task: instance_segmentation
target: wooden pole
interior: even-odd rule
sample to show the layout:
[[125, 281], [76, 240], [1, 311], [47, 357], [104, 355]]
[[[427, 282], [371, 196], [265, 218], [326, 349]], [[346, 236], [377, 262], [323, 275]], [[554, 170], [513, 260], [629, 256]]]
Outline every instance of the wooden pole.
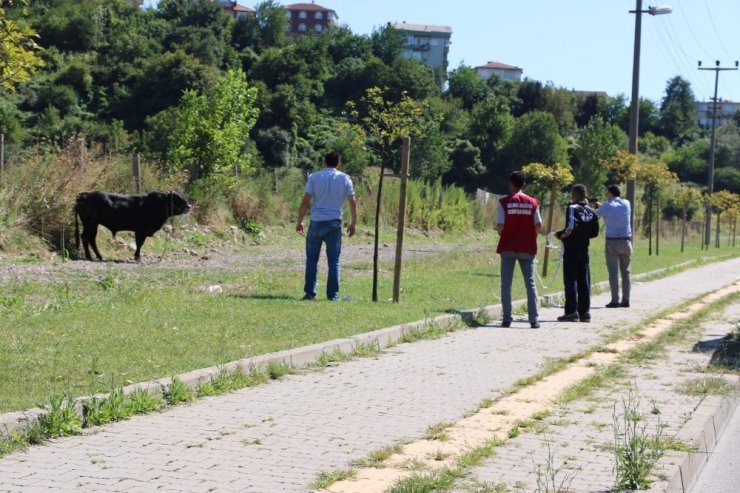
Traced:
[[132, 170], [135, 181], [136, 191], [137, 194], [140, 194], [142, 189], [141, 170], [141, 166], [140, 155], [135, 148], [132, 157]]
[[682, 221], [681, 242], [681, 254], [682, 252], [683, 254], [685, 245], [686, 229], [687, 213], [687, 209], [684, 207], [682, 210]]
[[715, 246], [716, 248], [720, 248], [720, 231], [721, 233], [720, 223], [721, 211], [718, 211], [717, 216], [716, 232], [715, 235], [716, 236], [715, 241]]
[[403, 247], [405, 226], [408, 183], [409, 175], [410, 159], [411, 141], [410, 137], [403, 137], [403, 143], [402, 160], [400, 181], [400, 194], [397, 233], [394, 276], [393, 295], [393, 302], [398, 303], [400, 299], [400, 291]]
[[656, 256], [659, 256], [660, 237], [661, 217], [661, 195], [659, 189], [656, 200]]
[[375, 228], [374, 232], [375, 236], [374, 243], [373, 268], [372, 302], [378, 302], [378, 281], [379, 233], [379, 226], [381, 207], [381, 202], [383, 185], [385, 170], [385, 166], [383, 163], [381, 166], [379, 182], [377, 193], [375, 221]]
[[[548, 239], [552, 229], [554, 211], [556, 196], [557, 189], [556, 188], [556, 184], [553, 183], [551, 187], [550, 202], [549, 204], [548, 217], [547, 235]], [[546, 243], [544, 255], [543, 277], [547, 277], [548, 269], [549, 249]]]
[[4, 133], [0, 133], [0, 184], [2, 184], [4, 178], [5, 170], [5, 156], [4, 158], [5, 150], [5, 137]]

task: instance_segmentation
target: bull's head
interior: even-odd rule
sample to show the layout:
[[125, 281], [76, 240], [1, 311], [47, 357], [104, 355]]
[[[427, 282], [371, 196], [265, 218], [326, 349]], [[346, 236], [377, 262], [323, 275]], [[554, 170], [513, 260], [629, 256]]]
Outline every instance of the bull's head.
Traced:
[[179, 192], [172, 191], [167, 194], [168, 196], [168, 212], [170, 212], [170, 215], [177, 215], [184, 214], [190, 211], [191, 207], [187, 200], [185, 196]]

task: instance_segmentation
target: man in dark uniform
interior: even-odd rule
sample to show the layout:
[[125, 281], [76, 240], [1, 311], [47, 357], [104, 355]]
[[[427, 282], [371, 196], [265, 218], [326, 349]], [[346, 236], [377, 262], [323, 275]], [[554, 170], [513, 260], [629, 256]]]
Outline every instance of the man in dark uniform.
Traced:
[[565, 229], [556, 233], [556, 237], [562, 240], [564, 245], [563, 270], [565, 289], [565, 315], [558, 318], [558, 321], [573, 321], [590, 322], [590, 286], [589, 249], [590, 239], [598, 235], [599, 226], [597, 213], [588, 204], [586, 186], [578, 184], [573, 186], [571, 196], [572, 203], [568, 207], [566, 214], [566, 225]]

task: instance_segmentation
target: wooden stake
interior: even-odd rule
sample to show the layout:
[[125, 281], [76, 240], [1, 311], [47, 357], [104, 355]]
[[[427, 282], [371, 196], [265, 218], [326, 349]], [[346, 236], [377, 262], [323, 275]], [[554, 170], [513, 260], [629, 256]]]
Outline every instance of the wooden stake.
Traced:
[[137, 194], [140, 194], [142, 189], [141, 170], [140, 154], [136, 152], [135, 148], [132, 157], [132, 170], [135, 181], [136, 191]]
[[405, 226], [408, 184], [409, 174], [411, 141], [410, 137], [403, 137], [403, 143], [402, 160], [400, 181], [400, 194], [397, 233], [393, 293], [393, 302], [398, 303], [400, 299], [400, 290], [403, 248]]
[[656, 202], [657, 202], [656, 209], [656, 256], [659, 256], [660, 237], [661, 217], [661, 195], [659, 190], [658, 192]]
[[0, 185], [2, 182], [4, 177], [5, 167], [4, 153], [5, 149], [5, 137], [4, 133], [0, 133]]
[[[557, 188], [556, 190], [556, 184], [552, 184], [551, 189], [549, 208], [548, 215], [548, 222], [547, 231], [548, 239], [552, 229], [552, 227]], [[543, 277], [547, 277], [548, 270], [549, 250], [546, 244], [544, 255]]]

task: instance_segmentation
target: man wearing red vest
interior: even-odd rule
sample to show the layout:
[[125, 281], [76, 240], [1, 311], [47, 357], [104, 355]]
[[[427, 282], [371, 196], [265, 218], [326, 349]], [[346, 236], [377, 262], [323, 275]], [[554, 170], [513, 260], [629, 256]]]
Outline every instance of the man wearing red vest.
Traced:
[[522, 192], [526, 184], [526, 175], [520, 171], [515, 171], [509, 177], [508, 186], [510, 194], [499, 201], [497, 230], [500, 236], [497, 251], [501, 257], [501, 297], [503, 308], [502, 327], [510, 327], [512, 320], [512, 309], [511, 290], [515, 265], [518, 261], [523, 275], [527, 293], [529, 322], [532, 328], [539, 328], [538, 313], [538, 298], [534, 275], [534, 262], [537, 252], [537, 237], [542, 224], [538, 201]]

